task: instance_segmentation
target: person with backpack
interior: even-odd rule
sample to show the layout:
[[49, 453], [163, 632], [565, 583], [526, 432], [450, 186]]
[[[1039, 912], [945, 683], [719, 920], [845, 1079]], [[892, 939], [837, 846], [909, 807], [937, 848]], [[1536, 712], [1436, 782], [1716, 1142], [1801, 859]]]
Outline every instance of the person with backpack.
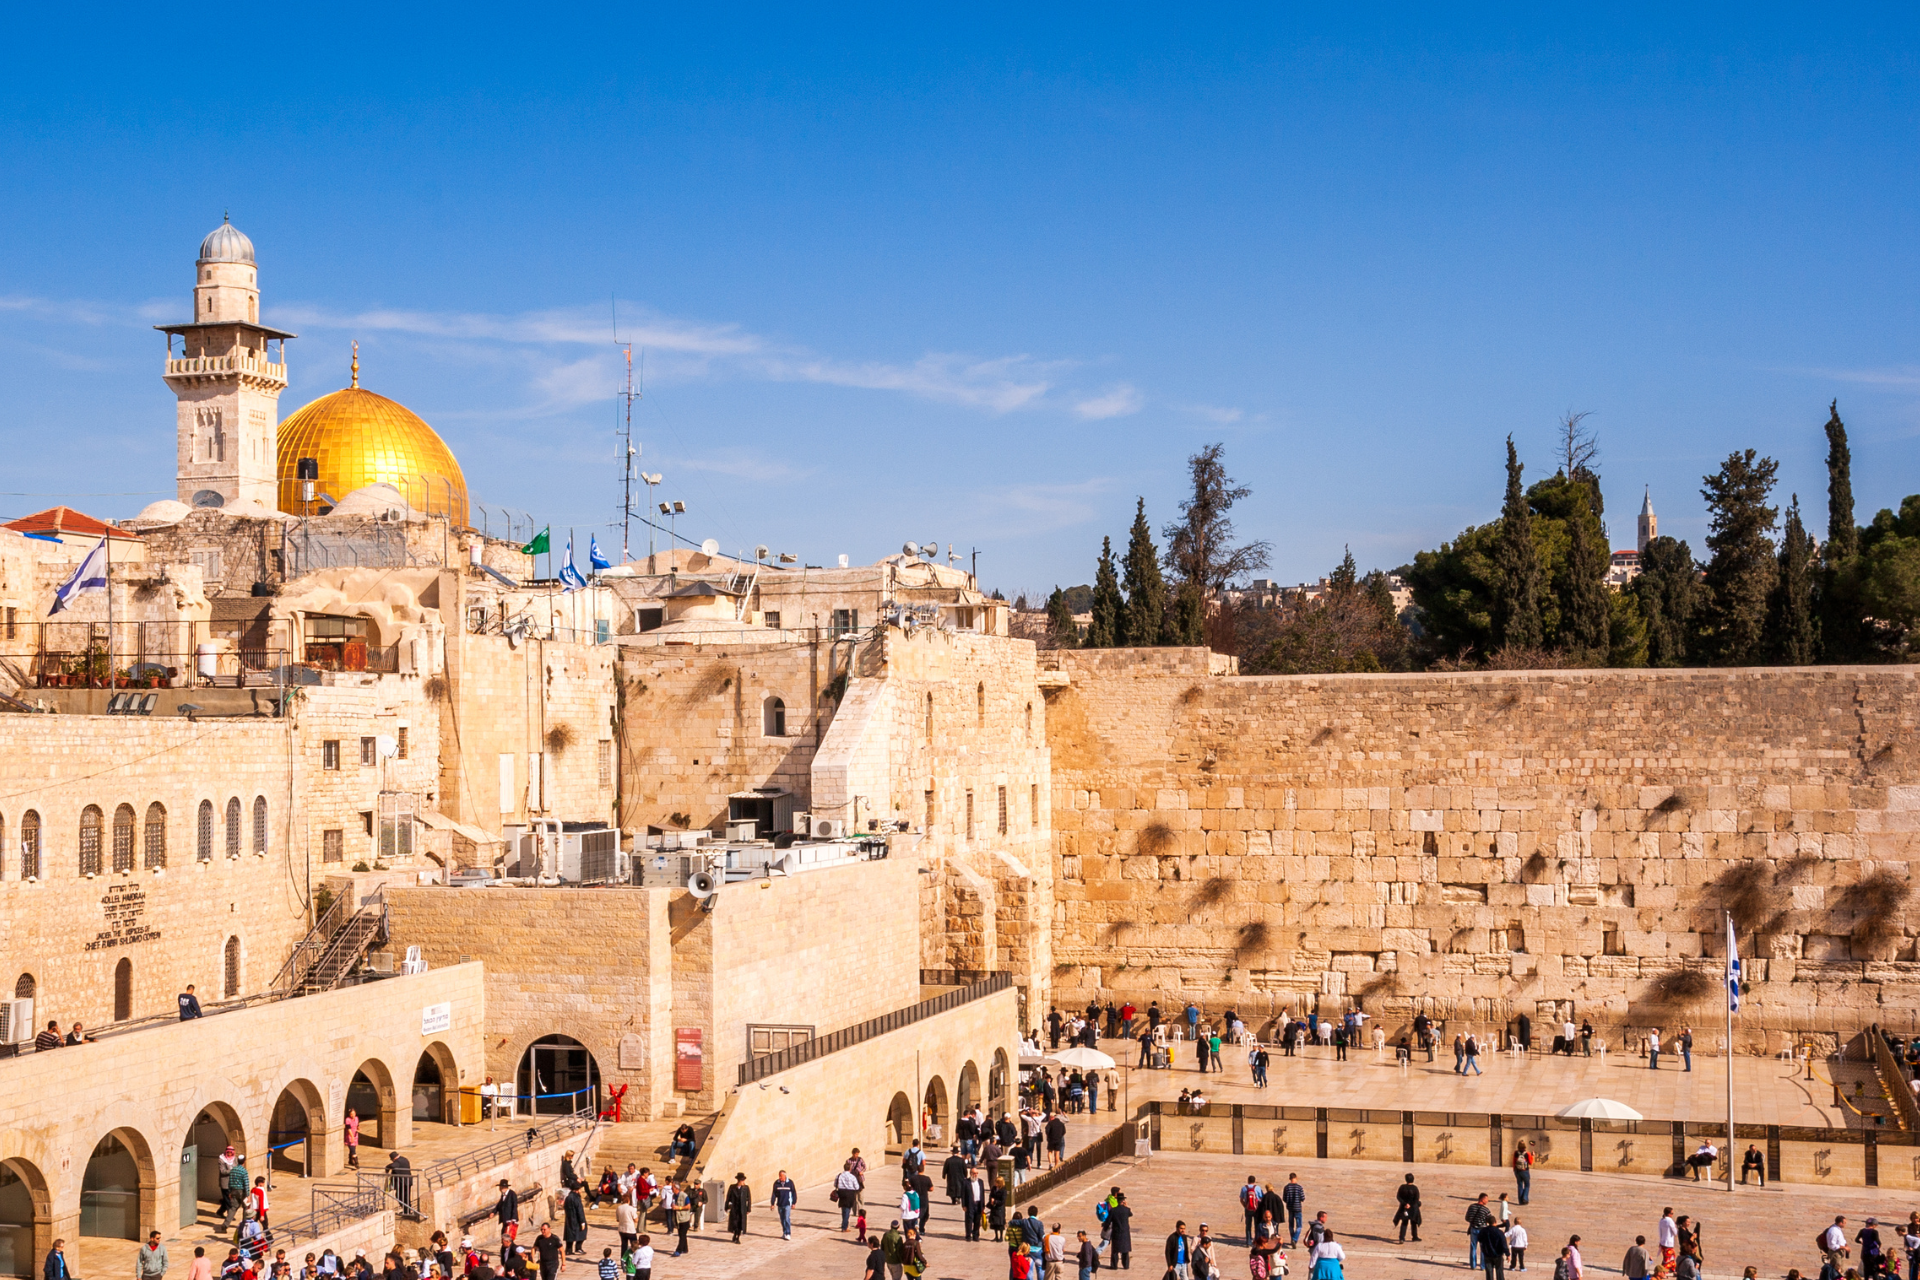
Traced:
[[1263, 1194], [1256, 1175], [1249, 1175], [1245, 1184], [1239, 1192], [1239, 1198], [1244, 1217], [1244, 1235], [1250, 1246], [1253, 1242], [1253, 1234], [1260, 1210]]
[[1534, 1160], [1533, 1154], [1526, 1140], [1521, 1138], [1516, 1143], [1511, 1163], [1517, 1190], [1517, 1203], [1522, 1206], [1529, 1204], [1531, 1171]]

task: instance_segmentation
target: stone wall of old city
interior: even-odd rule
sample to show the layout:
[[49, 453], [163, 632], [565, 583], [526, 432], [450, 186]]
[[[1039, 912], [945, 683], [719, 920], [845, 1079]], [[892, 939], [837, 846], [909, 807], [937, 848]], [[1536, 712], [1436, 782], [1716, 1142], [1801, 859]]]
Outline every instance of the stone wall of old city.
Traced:
[[1777, 1051], [1795, 1034], [1844, 1035], [1871, 1021], [1907, 1028], [1920, 982], [1909, 872], [1920, 841], [1920, 682], [1903, 667], [1241, 678], [1213, 677], [1198, 650], [1049, 654], [1069, 682], [1048, 696], [1057, 859], [1053, 997], [1062, 1004], [1111, 995], [1276, 1013], [1366, 1005], [1392, 1033], [1420, 1009], [1486, 1028], [1527, 1012], [1537, 1024], [1572, 1015], [1621, 1038], [1687, 1022], [1718, 1025], [1725, 911], [1734, 913], [1752, 985], [1741, 1012], [1742, 1050]]

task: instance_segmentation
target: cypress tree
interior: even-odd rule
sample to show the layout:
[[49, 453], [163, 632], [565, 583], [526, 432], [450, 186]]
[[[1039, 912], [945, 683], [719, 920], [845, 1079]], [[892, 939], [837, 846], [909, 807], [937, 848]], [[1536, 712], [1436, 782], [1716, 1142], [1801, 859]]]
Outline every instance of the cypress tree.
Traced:
[[1064, 592], [1056, 586], [1048, 600], [1047, 609], [1050, 632], [1057, 648], [1074, 648], [1078, 642], [1078, 630]]
[[1358, 589], [1359, 577], [1356, 564], [1349, 547], [1345, 548], [1342, 562], [1329, 576], [1329, 587], [1332, 592], [1344, 595], [1351, 595]]
[[1804, 530], [1796, 493], [1787, 512], [1778, 559], [1778, 574], [1770, 611], [1769, 631], [1775, 658], [1785, 665], [1809, 665], [1815, 658], [1815, 629], [1813, 609], [1813, 561], [1816, 548], [1815, 540]]
[[1857, 661], [1862, 658], [1866, 628], [1858, 599], [1850, 587], [1854, 575], [1849, 570], [1859, 553], [1859, 534], [1855, 521], [1850, 472], [1850, 450], [1844, 422], [1837, 416], [1837, 399], [1830, 404], [1830, 416], [1825, 428], [1829, 446], [1827, 458], [1829, 501], [1827, 536], [1817, 577], [1821, 648], [1828, 661]]
[[1588, 507], [1589, 488], [1584, 483], [1575, 487], [1577, 499], [1568, 520], [1570, 543], [1561, 610], [1560, 633], [1562, 645], [1595, 657], [1610, 648], [1611, 604], [1605, 580], [1609, 564], [1602, 527]]
[[1697, 572], [1688, 544], [1663, 535], [1652, 539], [1641, 556], [1641, 572], [1630, 585], [1645, 623], [1648, 665], [1655, 667], [1680, 667], [1688, 664], [1691, 630], [1697, 602]]
[[1093, 586], [1092, 615], [1085, 639], [1085, 648], [1109, 648], [1118, 645], [1123, 605], [1110, 538], [1103, 538], [1103, 546]]
[[1123, 562], [1123, 583], [1127, 598], [1122, 614], [1121, 643], [1134, 646], [1149, 646], [1161, 643], [1162, 620], [1167, 608], [1166, 589], [1160, 566], [1159, 554], [1144, 514], [1144, 498], [1137, 499], [1136, 516], [1130, 531], [1127, 549]]
[[1702, 493], [1710, 511], [1708, 545], [1713, 553], [1705, 569], [1707, 650], [1718, 665], [1755, 665], [1769, 657], [1766, 641], [1768, 606], [1778, 574], [1775, 545], [1770, 535], [1779, 512], [1767, 503], [1777, 474], [1777, 462], [1748, 449], [1730, 454], [1718, 472], [1705, 477]]
[[1496, 572], [1493, 629], [1495, 647], [1538, 648], [1543, 642], [1539, 597], [1542, 589], [1542, 572], [1537, 549], [1533, 543], [1531, 514], [1521, 482], [1522, 468], [1510, 434], [1507, 440], [1507, 485], [1500, 532], [1494, 551]]

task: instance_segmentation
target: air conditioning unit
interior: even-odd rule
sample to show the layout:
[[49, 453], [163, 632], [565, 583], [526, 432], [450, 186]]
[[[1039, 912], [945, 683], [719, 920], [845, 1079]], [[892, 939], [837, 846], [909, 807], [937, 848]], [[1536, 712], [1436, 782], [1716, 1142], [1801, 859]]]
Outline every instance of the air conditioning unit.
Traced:
[[811, 834], [813, 838], [836, 840], [845, 838], [847, 831], [845, 819], [838, 819], [814, 817], [811, 821]]
[[811, 815], [804, 812], [796, 812], [791, 815], [791, 832], [797, 836], [808, 836], [811, 831]]
[[0, 1000], [0, 1044], [16, 1045], [30, 1043], [35, 1037], [33, 1012], [34, 1002], [31, 998]]
[[730, 842], [736, 843], [753, 842], [756, 837], [757, 821], [741, 821], [739, 822], [729, 822], [726, 827], [726, 839]]

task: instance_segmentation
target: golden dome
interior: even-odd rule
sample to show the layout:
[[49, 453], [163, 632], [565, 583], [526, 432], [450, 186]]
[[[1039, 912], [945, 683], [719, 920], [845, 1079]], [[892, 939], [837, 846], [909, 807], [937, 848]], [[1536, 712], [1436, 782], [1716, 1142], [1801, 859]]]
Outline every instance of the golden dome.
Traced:
[[468, 524], [468, 495], [462, 471], [447, 445], [425, 421], [397, 402], [358, 387], [357, 385], [325, 395], [300, 408], [279, 425], [277, 444], [279, 509], [294, 514], [304, 514], [297, 468], [299, 458], [316, 458], [319, 470], [315, 490], [341, 500], [353, 490], [378, 482], [395, 486], [414, 509], [437, 515], [449, 514], [458, 528]]

